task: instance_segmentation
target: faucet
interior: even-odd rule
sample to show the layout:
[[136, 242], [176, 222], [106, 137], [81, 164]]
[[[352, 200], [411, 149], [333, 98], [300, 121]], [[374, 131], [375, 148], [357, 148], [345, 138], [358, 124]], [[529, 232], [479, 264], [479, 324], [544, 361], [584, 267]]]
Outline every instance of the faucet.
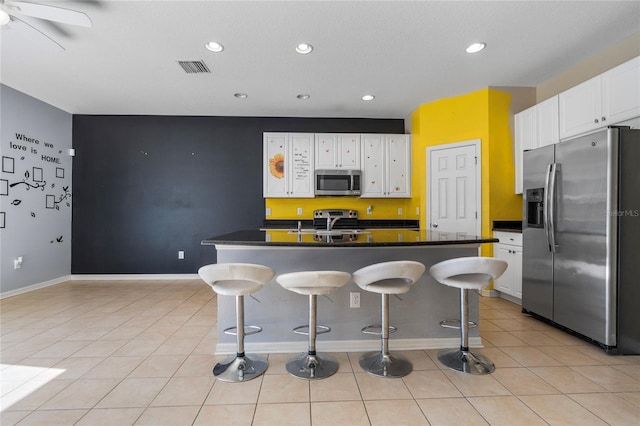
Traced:
[[327, 216], [327, 231], [331, 231], [336, 222], [342, 217], [339, 216], [333, 218], [333, 219], [329, 216]]

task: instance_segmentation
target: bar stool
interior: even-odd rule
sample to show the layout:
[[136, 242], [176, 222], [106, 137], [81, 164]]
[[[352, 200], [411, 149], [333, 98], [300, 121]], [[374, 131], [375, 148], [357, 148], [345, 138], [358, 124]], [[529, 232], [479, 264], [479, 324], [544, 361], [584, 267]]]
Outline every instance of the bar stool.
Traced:
[[244, 352], [244, 337], [263, 331], [260, 326], [244, 326], [244, 296], [251, 294], [259, 290], [274, 277], [275, 273], [271, 268], [262, 265], [243, 263], [224, 263], [207, 265], [200, 268], [198, 274], [217, 294], [236, 297], [236, 326], [225, 329], [223, 333], [236, 336], [237, 344], [237, 351], [236, 356], [215, 365], [213, 371], [214, 376], [221, 381], [232, 382], [240, 382], [250, 380], [259, 376], [265, 372], [268, 366], [267, 358], [255, 355], [248, 356]]
[[[303, 271], [279, 275], [276, 280], [282, 287], [296, 293], [309, 296], [309, 324], [294, 328], [294, 333], [308, 335], [308, 351], [289, 360], [286, 365], [286, 370], [293, 376], [306, 379], [321, 379], [333, 375], [338, 369], [338, 361], [327, 355], [321, 355], [316, 352], [316, 336], [330, 331], [329, 327], [322, 325], [317, 325], [317, 295], [328, 295], [333, 289], [341, 287], [350, 280], [352, 274], [336, 271]], [[308, 332], [303, 330], [308, 328]]]
[[[425, 270], [425, 266], [421, 263], [413, 261], [392, 261], [370, 265], [362, 268], [353, 273], [353, 280], [361, 288], [367, 291], [381, 294], [382, 324], [363, 327], [362, 332], [366, 334], [376, 334], [381, 336], [381, 351], [365, 353], [358, 361], [362, 369], [373, 375], [387, 377], [404, 377], [412, 371], [412, 363], [405, 358], [398, 355], [389, 354], [389, 333], [397, 331], [396, 327], [389, 325], [389, 294], [402, 294], [408, 292], [411, 286], [421, 277]], [[380, 328], [380, 332], [371, 330]]]
[[473, 353], [469, 350], [468, 340], [469, 322], [468, 290], [480, 290], [488, 286], [492, 280], [499, 278], [507, 268], [507, 262], [498, 259], [486, 257], [462, 257], [439, 262], [431, 267], [429, 272], [435, 280], [442, 284], [460, 289], [460, 325], [461, 345], [459, 349], [443, 349], [438, 354], [438, 358], [441, 363], [454, 370], [477, 375], [488, 374], [494, 371], [495, 367], [492, 361], [481, 354]]

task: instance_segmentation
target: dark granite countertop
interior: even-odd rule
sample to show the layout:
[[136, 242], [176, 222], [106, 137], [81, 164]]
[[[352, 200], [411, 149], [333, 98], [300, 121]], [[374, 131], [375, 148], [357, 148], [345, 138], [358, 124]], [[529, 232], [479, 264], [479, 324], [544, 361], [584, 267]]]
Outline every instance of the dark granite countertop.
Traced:
[[243, 230], [206, 239], [201, 242], [202, 245], [244, 245], [267, 246], [312, 247], [370, 247], [393, 246], [412, 246], [491, 243], [498, 242], [496, 238], [419, 229], [366, 229], [351, 233], [341, 230], [341, 235], [318, 235], [311, 229], [303, 229], [301, 233], [294, 230], [281, 229], [273, 230]]
[[[338, 229], [347, 227], [351, 228], [368, 229], [394, 228], [419, 229], [419, 220], [413, 220], [379, 219], [357, 219], [357, 225], [347, 224], [345, 225], [342, 220], [337, 221], [334, 226], [334, 229]], [[299, 221], [304, 228], [314, 228], [314, 220], [297, 220], [285, 219], [283, 220], [265, 220], [263, 224], [263, 229], [291, 229], [296, 227]]]
[[494, 220], [492, 224], [492, 231], [510, 232], [521, 233], [522, 231], [522, 220]]

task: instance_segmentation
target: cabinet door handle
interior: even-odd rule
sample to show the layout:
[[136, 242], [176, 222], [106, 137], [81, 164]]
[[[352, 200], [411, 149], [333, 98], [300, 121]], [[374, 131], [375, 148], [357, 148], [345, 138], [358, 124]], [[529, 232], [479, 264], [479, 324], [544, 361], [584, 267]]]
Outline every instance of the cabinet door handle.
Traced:
[[602, 122], [606, 121], [606, 117], [602, 117], [601, 120], [602, 121], [604, 121]]
[[597, 119], [598, 118], [594, 119], [594, 123], [598, 123], [600, 121]]

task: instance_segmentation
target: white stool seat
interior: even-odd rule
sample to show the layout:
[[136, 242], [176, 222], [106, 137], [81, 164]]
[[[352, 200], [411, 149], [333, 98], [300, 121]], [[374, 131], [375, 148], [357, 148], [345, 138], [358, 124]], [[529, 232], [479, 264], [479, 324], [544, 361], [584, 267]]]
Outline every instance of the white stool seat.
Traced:
[[[308, 351], [289, 360], [286, 364], [287, 372], [296, 377], [306, 379], [321, 379], [333, 375], [338, 369], [338, 364], [336, 360], [328, 356], [316, 353], [316, 334], [330, 331], [329, 327], [323, 325], [317, 326], [317, 296], [329, 294], [333, 290], [346, 284], [351, 278], [351, 274], [339, 271], [299, 271], [280, 275], [275, 279], [282, 287], [296, 293], [308, 296], [309, 304], [309, 321], [307, 326], [295, 327], [294, 332], [301, 334], [308, 334]], [[298, 330], [308, 328], [308, 333]]]
[[507, 263], [498, 259], [485, 257], [464, 257], [447, 260], [440, 262], [430, 268], [429, 272], [438, 282], [449, 286], [474, 290], [479, 290], [487, 287], [491, 281], [501, 276], [506, 269]]
[[[485, 356], [471, 352], [468, 346], [469, 315], [468, 290], [480, 290], [488, 286], [492, 280], [499, 278], [507, 268], [507, 263], [499, 259], [484, 257], [463, 257], [442, 261], [432, 266], [429, 271], [435, 280], [445, 285], [458, 288], [460, 292], [460, 326], [461, 344], [459, 349], [446, 349], [439, 352], [438, 357], [441, 363], [452, 369], [472, 374], [488, 374], [496, 370], [493, 362]], [[452, 321], [443, 321], [442, 326], [449, 326], [444, 324]]]
[[381, 294], [402, 294], [408, 292], [410, 288], [424, 272], [425, 266], [421, 263], [413, 261], [393, 261], [374, 264], [362, 268], [353, 273], [353, 280], [362, 289], [368, 291]]
[[[404, 377], [412, 371], [412, 364], [406, 358], [389, 353], [389, 333], [395, 331], [395, 327], [389, 325], [389, 295], [407, 293], [412, 285], [421, 277], [425, 270], [425, 266], [421, 263], [414, 261], [392, 261], [374, 264], [364, 267], [353, 273], [353, 280], [363, 290], [375, 293], [381, 294], [381, 302], [382, 320], [380, 326], [366, 326], [362, 331], [368, 334], [380, 334], [381, 340], [381, 350], [377, 352], [370, 352], [361, 356], [359, 363], [362, 369], [370, 374], [382, 377]], [[380, 333], [368, 331], [373, 328], [380, 329]]]
[[[213, 373], [216, 378], [223, 381], [234, 382], [246, 381], [257, 377], [264, 373], [269, 365], [266, 358], [254, 355], [249, 356], [244, 353], [244, 337], [249, 334], [253, 334], [262, 330], [259, 326], [247, 326], [252, 332], [245, 332], [244, 315], [244, 296], [258, 291], [274, 277], [275, 273], [271, 268], [262, 265], [243, 263], [224, 263], [207, 265], [200, 268], [198, 272], [199, 276], [218, 294], [226, 296], [234, 296], [236, 300], [236, 326], [226, 329], [224, 333], [236, 335], [237, 349], [236, 356], [228, 360], [219, 363], [214, 366]], [[235, 333], [230, 330], [236, 329]]]
[[350, 273], [338, 271], [302, 271], [279, 275], [276, 280], [283, 288], [304, 295], [327, 295], [333, 290], [346, 284], [352, 278]]
[[204, 266], [199, 269], [198, 274], [216, 293], [227, 296], [242, 296], [252, 294], [260, 289], [274, 277], [275, 273], [271, 268], [262, 265], [243, 263], [224, 263], [222, 264], [213, 264]]

